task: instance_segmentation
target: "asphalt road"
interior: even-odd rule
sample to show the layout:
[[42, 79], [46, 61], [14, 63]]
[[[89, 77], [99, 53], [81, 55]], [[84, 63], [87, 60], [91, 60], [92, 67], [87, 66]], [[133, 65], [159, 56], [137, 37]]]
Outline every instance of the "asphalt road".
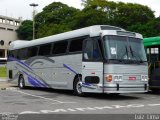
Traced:
[[[25, 116], [26, 115], [30, 115], [30, 114], [39, 116], [39, 115], [43, 116], [36, 120], [42, 119], [45, 115], [50, 115], [50, 118], [56, 117], [58, 116], [52, 116], [53, 114], [58, 115], [60, 114], [71, 115], [79, 118], [78, 115], [85, 118], [87, 117], [85, 115], [91, 115], [92, 120], [101, 115], [101, 117], [105, 119], [107, 115], [111, 117], [109, 120], [112, 118], [117, 116], [111, 114], [123, 114], [123, 116], [123, 118], [125, 114], [132, 114], [132, 116], [125, 116], [135, 119], [143, 118], [149, 120], [147, 114], [160, 114], [160, 93], [155, 93], [133, 94], [121, 94], [117, 96], [114, 96], [106, 94], [88, 94], [84, 97], [80, 97], [76, 96], [73, 95], [72, 91], [67, 91], [47, 89], [30, 88], [24, 89], [26, 90], [21, 90], [16, 87], [12, 87], [5, 90], [0, 90], [0, 111], [1, 114], [5, 119], [5, 115], [10, 114], [16, 114]], [[57, 117], [64, 117], [66, 120], [68, 117], [61, 115]], [[159, 120], [160, 120], [160, 115], [158, 116], [153, 116], [155, 117]], [[88, 116], [88, 120], [89, 120], [89, 116]], [[26, 119], [29, 117], [25, 117]], [[121, 116], [122, 117], [121, 115], [118, 116], [117, 117]], [[145, 114], [145, 116], [142, 115]]]

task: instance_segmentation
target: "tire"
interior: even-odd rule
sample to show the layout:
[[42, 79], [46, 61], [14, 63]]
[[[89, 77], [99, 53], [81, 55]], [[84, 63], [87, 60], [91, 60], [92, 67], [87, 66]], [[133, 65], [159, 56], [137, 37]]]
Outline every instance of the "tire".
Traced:
[[108, 95], [115, 97], [119, 96], [121, 94], [119, 93], [111, 93]]
[[159, 89], [155, 89], [151, 88], [150, 91], [151, 89], [152, 93], [158, 93], [160, 90]]
[[23, 75], [22, 74], [19, 78], [18, 82], [18, 86], [20, 89], [24, 89], [25, 87], [25, 83]]
[[78, 77], [74, 80], [73, 86], [74, 94], [74, 95], [81, 96], [85, 95], [84, 94], [82, 91], [82, 77], [80, 76]]

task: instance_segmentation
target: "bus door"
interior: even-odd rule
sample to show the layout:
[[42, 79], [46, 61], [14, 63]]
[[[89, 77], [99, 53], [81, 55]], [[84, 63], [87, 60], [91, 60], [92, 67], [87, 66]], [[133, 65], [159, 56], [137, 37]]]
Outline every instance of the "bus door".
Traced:
[[89, 38], [89, 39], [84, 40], [83, 45], [83, 54], [82, 71], [82, 92], [103, 92], [102, 87], [101, 88], [99, 91], [98, 86], [103, 86], [103, 63], [102, 56], [99, 43], [97, 39], [93, 39]]
[[159, 46], [153, 46], [149, 48], [147, 48], [147, 58], [149, 62], [148, 65], [149, 65], [148, 69], [150, 70], [148, 70], [149, 76], [149, 80], [150, 78], [149, 82], [150, 88], [155, 87], [156, 87], [160, 86], [160, 56], [159, 52], [160, 54], [160, 50]]

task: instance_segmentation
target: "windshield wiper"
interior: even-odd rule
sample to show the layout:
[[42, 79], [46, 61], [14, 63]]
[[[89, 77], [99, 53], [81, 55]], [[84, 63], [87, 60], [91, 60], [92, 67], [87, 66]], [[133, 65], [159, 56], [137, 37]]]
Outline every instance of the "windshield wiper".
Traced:
[[[134, 51], [131, 46], [128, 47], [130, 48], [130, 52], [133, 58], [134, 57], [136, 59], [136, 61], [142, 63], [147, 61], [143, 61], [140, 56], [137, 54], [137, 52]], [[137, 58], [139, 58], [137, 59]], [[134, 53], [135, 53], [135, 54]], [[139, 60], [138, 60], [139, 59]]]
[[125, 53], [121, 55], [123, 56], [120, 57], [120, 60], [124, 60], [125, 59], [121, 59], [126, 55], [127, 56], [126, 61], [128, 58], [128, 50], [126, 44], [125, 47]]

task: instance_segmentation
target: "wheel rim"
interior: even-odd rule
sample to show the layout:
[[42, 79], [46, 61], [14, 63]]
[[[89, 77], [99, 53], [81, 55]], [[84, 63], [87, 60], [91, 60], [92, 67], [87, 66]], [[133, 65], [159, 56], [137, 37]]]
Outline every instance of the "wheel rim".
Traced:
[[79, 80], [77, 83], [76, 87], [77, 91], [78, 94], [82, 94], [82, 82]]
[[20, 87], [23, 88], [23, 78], [20, 78]]

